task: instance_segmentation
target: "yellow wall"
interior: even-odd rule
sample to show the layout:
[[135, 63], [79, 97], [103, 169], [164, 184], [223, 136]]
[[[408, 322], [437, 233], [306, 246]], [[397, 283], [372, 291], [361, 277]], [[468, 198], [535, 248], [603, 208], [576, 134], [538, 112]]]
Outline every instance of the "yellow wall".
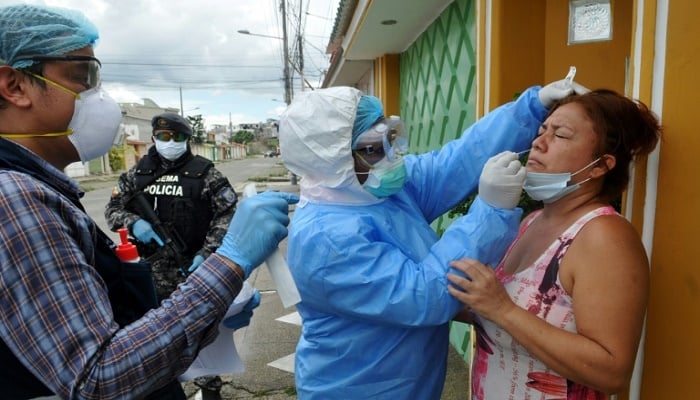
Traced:
[[386, 116], [395, 115], [400, 115], [399, 101], [400, 85], [400, 54], [386, 54], [381, 57], [375, 59], [375, 94], [382, 102], [384, 106], [384, 112]]
[[[663, 121], [666, 130], [662, 144], [653, 250], [651, 262], [652, 279], [642, 383], [642, 399], [693, 398], [700, 392], [697, 385], [700, 342], [700, 269], [694, 260], [700, 259], [700, 247], [695, 243], [700, 222], [700, 168], [696, 161], [700, 146], [697, 119], [690, 110], [700, 102], [700, 28], [693, 17], [700, 14], [700, 2], [679, 2], [670, 12]], [[577, 67], [576, 80], [590, 88], [610, 88], [631, 97], [632, 75], [635, 68], [640, 69], [639, 99], [651, 106], [654, 52], [655, 2], [645, 2], [645, 21], [641, 65], [634, 65], [632, 56], [637, 4], [634, 0], [613, 0], [613, 39], [609, 41], [568, 45], [569, 2], [562, 0], [541, 0], [522, 2], [515, 0], [495, 0], [493, 4], [493, 36], [491, 80], [491, 108], [511, 99], [512, 93], [535, 83], [544, 84], [564, 77], [571, 64]], [[647, 161], [643, 159], [637, 163], [632, 218], [633, 225], [642, 233]], [[627, 392], [618, 394], [621, 400], [630, 398]]]
[[613, 40], [574, 45], [568, 45], [568, 30], [569, 2], [562, 0], [494, 0], [492, 4], [492, 42], [491, 53], [490, 109], [512, 99], [514, 94], [533, 84], [543, 84], [563, 78], [567, 73], [570, 65], [575, 65], [577, 69], [576, 81], [594, 88], [605, 87], [623, 93], [625, 86], [625, 72], [626, 59], [630, 54], [633, 13], [633, 0], [617, 0], [613, 2]]
[[[546, 16], [544, 41], [545, 55], [543, 84], [564, 78], [572, 64], [577, 67], [576, 81], [591, 89], [602, 88], [611, 89], [631, 97], [632, 53], [632, 39], [635, 13], [633, 0], [616, 0], [612, 2], [613, 9], [612, 40], [568, 45], [569, 1], [555, 0], [546, 0]], [[646, 159], [640, 159], [636, 166], [637, 172], [635, 176], [635, 200], [631, 221], [641, 235], [643, 222], [643, 202], [646, 189]], [[642, 98], [648, 106], [649, 100]]]
[[493, 0], [492, 5], [492, 35], [490, 79], [488, 83], [490, 90], [489, 110], [512, 100], [515, 94], [521, 92], [528, 87], [543, 82], [544, 60], [544, 32], [545, 0]]
[[[648, 314], [641, 396], [643, 400], [693, 398], [700, 398], [700, 390], [697, 385], [700, 356], [700, 267], [696, 264], [700, 256], [700, 247], [697, 243], [700, 233], [700, 165], [697, 161], [700, 150], [700, 135], [695, 109], [700, 103], [700, 28], [696, 18], [700, 13], [700, 2], [671, 2], [669, 13], [663, 98], [662, 121], [665, 129], [661, 145], [654, 236], [651, 261], [651, 290]], [[578, 66], [576, 80], [592, 88], [605, 87], [624, 93], [627, 61], [631, 72], [636, 69], [640, 70], [639, 99], [651, 106], [656, 18], [655, 2], [644, 2], [644, 17], [641, 65], [633, 65], [631, 42], [635, 27], [637, 2], [633, 0], [613, 0], [613, 41], [567, 46], [569, 2], [562, 0], [539, 0], [523, 2], [516, 0], [493, 0], [493, 31], [491, 81], [487, 82], [491, 90], [490, 108], [511, 99], [513, 93], [534, 83], [546, 83], [564, 77], [570, 65]], [[641, 233], [645, 191], [646, 159], [637, 164], [632, 222]], [[619, 399], [628, 399], [627, 393], [621, 393]]]
[[630, 54], [630, 48], [632, 30], [633, 0], [613, 0], [613, 39], [609, 41], [594, 42], [568, 45], [569, 1], [555, 0], [546, 0], [546, 26], [544, 39], [545, 45], [544, 83], [564, 78], [570, 66], [575, 65], [577, 69], [576, 81], [585, 85], [591, 89], [600, 88], [612, 89], [620, 93], [624, 93], [625, 83], [625, 60]]
[[[651, 301], [648, 311], [645, 365], [642, 388], [643, 399], [681, 399], [700, 398], [700, 390], [698, 386], [700, 354], [700, 267], [697, 261], [700, 257], [699, 233], [700, 225], [700, 165], [698, 159], [700, 136], [696, 109], [700, 102], [700, 28], [696, 20], [700, 12], [700, 3], [693, 1], [671, 2], [669, 13], [662, 119], [664, 130], [660, 153], [659, 179], [651, 273]], [[654, 53], [647, 53], [645, 57], [652, 58]]]
[[[696, 109], [700, 103], [700, 27], [696, 20], [700, 12], [700, 2], [692, 1], [670, 2], [667, 28], [665, 69], [663, 77], [664, 90], [661, 114], [664, 131], [660, 147], [658, 182], [651, 190], [657, 189], [651, 262], [651, 288], [647, 320], [641, 393], [641, 400], [700, 398], [700, 390], [698, 386], [700, 355], [700, 253], [700, 178], [700, 131]], [[513, 94], [534, 83], [545, 83], [562, 78], [570, 65], [577, 65], [576, 80], [592, 88], [607, 87], [632, 97], [631, 88], [636, 84], [639, 89], [638, 99], [651, 106], [654, 74], [655, 51], [656, 29], [666, 29], [666, 25], [656, 26], [656, 1], [643, 1], [640, 51], [641, 65], [634, 64], [632, 39], [637, 25], [638, 0], [613, 0], [613, 41], [567, 46], [569, 2], [565, 0], [493, 0], [490, 80], [485, 83], [491, 94], [489, 105], [490, 109], [511, 99]], [[647, 160], [637, 162], [632, 219], [634, 226], [641, 232], [643, 225]], [[640, 82], [633, 82], [634, 70], [639, 71]], [[620, 393], [619, 400], [629, 399], [628, 393]], [[480, 0], [479, 5], [483, 13], [486, 2]], [[484, 51], [479, 51], [479, 58], [483, 60]]]

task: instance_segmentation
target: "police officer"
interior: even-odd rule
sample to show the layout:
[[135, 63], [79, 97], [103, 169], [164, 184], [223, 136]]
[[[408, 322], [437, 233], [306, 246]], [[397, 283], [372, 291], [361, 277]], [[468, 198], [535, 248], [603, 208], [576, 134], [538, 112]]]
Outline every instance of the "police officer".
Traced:
[[[237, 197], [227, 178], [218, 171], [210, 160], [192, 153], [189, 144], [193, 132], [188, 121], [176, 113], [162, 113], [152, 118], [152, 139], [155, 144], [135, 166], [121, 175], [106, 208], [105, 216], [110, 227], [113, 231], [126, 226], [136, 242], [140, 255], [151, 262], [158, 301], [168, 298], [181, 282], [220, 245], [235, 210]], [[222, 380], [217, 376], [206, 376], [195, 379], [195, 384], [202, 388], [205, 400], [218, 400]], [[259, 304], [259, 294], [257, 290], [253, 300], [246, 305], [249, 311], [235, 327], [242, 327], [249, 323], [252, 309]]]
[[105, 210], [106, 220], [113, 231], [125, 226], [135, 239], [141, 255], [151, 261], [159, 300], [169, 297], [179, 283], [219, 246], [234, 213], [237, 200], [236, 194], [229, 182], [214, 166], [210, 160], [192, 154], [189, 144], [193, 132], [188, 120], [175, 113], [162, 113], [152, 118], [153, 140], [154, 144], [146, 155], [131, 169], [121, 175]]

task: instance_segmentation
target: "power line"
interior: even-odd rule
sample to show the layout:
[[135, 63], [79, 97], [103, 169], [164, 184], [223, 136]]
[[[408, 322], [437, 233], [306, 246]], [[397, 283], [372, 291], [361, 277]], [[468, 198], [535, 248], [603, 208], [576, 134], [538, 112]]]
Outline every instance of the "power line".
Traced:
[[141, 66], [154, 66], [177, 67], [207, 68], [275, 68], [279, 67], [275, 65], [241, 65], [219, 64], [184, 64], [162, 63], [148, 63], [126, 62], [121, 62], [101, 61], [101, 65], [118, 65]]

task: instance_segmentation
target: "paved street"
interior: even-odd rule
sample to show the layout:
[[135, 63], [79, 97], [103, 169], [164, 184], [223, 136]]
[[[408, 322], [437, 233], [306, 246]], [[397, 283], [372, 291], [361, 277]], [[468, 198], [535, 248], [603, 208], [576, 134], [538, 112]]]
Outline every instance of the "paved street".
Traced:
[[[294, 307], [284, 308], [278, 296], [266, 267], [260, 267], [255, 270], [247, 281], [261, 292], [261, 304], [254, 312], [254, 316], [249, 326], [234, 332], [234, 341], [246, 368], [245, 372], [239, 374], [223, 376], [224, 384], [221, 391], [222, 400], [237, 399], [263, 399], [276, 400], [297, 398], [294, 384], [293, 369], [293, 355], [300, 332], [300, 326], [294, 322], [299, 321]], [[275, 182], [256, 182], [257, 191], [269, 189], [298, 193], [299, 186], [291, 186], [280, 158], [251, 158], [244, 160], [238, 160], [217, 164], [217, 168], [228, 177], [239, 195], [248, 180], [258, 180], [262, 177], [269, 177]], [[455, 350], [451, 348], [448, 363], [448, 373], [442, 399], [447, 400], [467, 399], [467, 367]], [[85, 180], [81, 185], [93, 188], [86, 195], [82, 202], [92, 217], [105, 229], [103, 211], [113, 186], [113, 182], [97, 182]], [[201, 394], [196, 386], [189, 382], [184, 384], [188, 399], [201, 399]], [[286, 240], [279, 245], [282, 252], [286, 254]]]

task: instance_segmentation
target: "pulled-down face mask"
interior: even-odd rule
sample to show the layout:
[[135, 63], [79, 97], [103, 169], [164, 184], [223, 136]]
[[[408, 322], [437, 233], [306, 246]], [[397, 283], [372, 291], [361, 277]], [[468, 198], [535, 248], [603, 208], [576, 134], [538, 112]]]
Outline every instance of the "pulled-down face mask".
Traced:
[[573, 173], [545, 173], [527, 172], [523, 188], [532, 199], [547, 203], [551, 203], [565, 196], [579, 188], [581, 184], [586, 182], [592, 178], [588, 178], [575, 184], [569, 185], [568, 184], [573, 176], [582, 172], [593, 165], [598, 162], [601, 158], [599, 157], [581, 169]]

